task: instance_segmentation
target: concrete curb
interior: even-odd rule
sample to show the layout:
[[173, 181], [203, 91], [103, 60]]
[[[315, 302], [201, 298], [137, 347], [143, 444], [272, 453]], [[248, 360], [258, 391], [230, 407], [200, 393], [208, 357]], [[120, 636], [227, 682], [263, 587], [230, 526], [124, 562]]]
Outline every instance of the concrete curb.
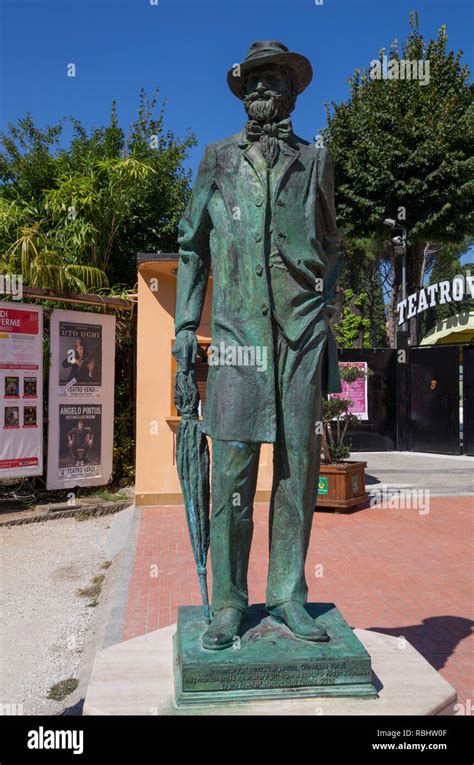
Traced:
[[104, 555], [113, 563], [107, 571], [98, 606], [93, 613], [87, 629], [82, 657], [78, 671], [79, 685], [75, 692], [66, 700], [67, 705], [59, 714], [63, 716], [81, 716], [85, 697], [96, 657], [108, 646], [121, 641], [122, 631], [131, 574], [133, 567], [140, 517], [133, 505], [128, 505], [117, 513], [112, 520], [104, 548]]
[[94, 517], [97, 517], [108, 514], [114, 514], [126, 509], [129, 505], [129, 500], [118, 503], [110, 503], [110, 505], [95, 505], [80, 507], [75, 509], [52, 512], [47, 512], [26, 517], [0, 521], [0, 527], [21, 525], [31, 523], [38, 523], [81, 515]]
[[130, 509], [130, 520], [125, 541], [123, 545], [116, 578], [104, 637], [103, 649], [122, 641], [122, 635], [130, 584], [134, 562], [141, 516], [140, 510], [133, 505]]

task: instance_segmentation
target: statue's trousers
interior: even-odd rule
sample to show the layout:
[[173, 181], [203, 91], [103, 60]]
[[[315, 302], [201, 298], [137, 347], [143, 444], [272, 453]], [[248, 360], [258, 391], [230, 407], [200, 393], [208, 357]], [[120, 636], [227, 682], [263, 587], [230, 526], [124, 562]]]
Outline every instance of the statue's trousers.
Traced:
[[[317, 494], [321, 440], [321, 375], [327, 329], [324, 320], [317, 320], [296, 343], [289, 341], [274, 321], [276, 365], [277, 440], [274, 446], [274, 474], [270, 507], [269, 528], [270, 555], [266, 597], [267, 606], [271, 607], [290, 600], [306, 603], [307, 587], [304, 568]], [[253, 504], [257, 480], [260, 444], [213, 439], [212, 511], [211, 520], [211, 560], [213, 576], [213, 611], [229, 605], [244, 611], [248, 603], [247, 571], [253, 530]], [[282, 279], [287, 276], [279, 269]]]

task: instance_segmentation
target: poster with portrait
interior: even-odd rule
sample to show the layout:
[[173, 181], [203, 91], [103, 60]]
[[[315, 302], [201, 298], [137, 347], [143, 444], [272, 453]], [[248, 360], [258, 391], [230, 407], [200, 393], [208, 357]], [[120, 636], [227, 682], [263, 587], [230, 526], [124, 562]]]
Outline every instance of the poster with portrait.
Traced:
[[48, 465], [47, 484], [48, 489], [69, 488], [107, 484], [112, 474], [114, 403], [115, 320], [113, 316], [78, 311], [54, 310], [51, 316], [50, 330], [51, 340], [49, 403]]
[[64, 480], [74, 480], [100, 476], [101, 464], [102, 405], [81, 405], [59, 404], [59, 477]]
[[95, 398], [100, 397], [102, 385], [102, 328], [101, 324], [59, 321], [59, 349], [60, 363], [58, 369], [58, 380], [59, 392], [62, 396], [71, 397], [84, 397]]
[[11, 302], [0, 302], [0, 480], [40, 475], [43, 473], [43, 390], [42, 386], [43, 374], [43, 315], [42, 308], [38, 306]]

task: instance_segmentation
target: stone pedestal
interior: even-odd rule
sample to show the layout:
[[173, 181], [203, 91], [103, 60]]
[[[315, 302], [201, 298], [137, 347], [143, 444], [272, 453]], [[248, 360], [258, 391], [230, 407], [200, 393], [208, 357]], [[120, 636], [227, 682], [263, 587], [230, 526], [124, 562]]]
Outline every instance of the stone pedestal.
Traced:
[[175, 700], [173, 669], [173, 637], [176, 632], [176, 624], [109, 647], [97, 655], [84, 705], [84, 715], [319, 715], [427, 715], [452, 714], [456, 698], [455, 689], [407, 642], [401, 643], [398, 638], [365, 630], [353, 630], [371, 658], [373, 682], [378, 694], [378, 698], [330, 697], [315, 697], [244, 701], [193, 704], [177, 707]]
[[307, 604], [307, 610], [319, 626], [325, 628], [330, 638], [328, 642], [312, 642], [296, 639], [288, 627], [275, 621], [266, 614], [264, 605], [255, 605], [248, 609], [241, 631], [241, 637], [235, 637], [233, 646], [221, 651], [210, 651], [202, 648], [202, 636], [207, 628], [201, 607], [179, 607], [177, 630], [174, 641], [176, 701], [178, 705], [188, 704], [280, 698], [341, 696], [364, 697], [376, 697], [377, 693], [372, 681], [371, 662], [369, 654], [334, 604]]

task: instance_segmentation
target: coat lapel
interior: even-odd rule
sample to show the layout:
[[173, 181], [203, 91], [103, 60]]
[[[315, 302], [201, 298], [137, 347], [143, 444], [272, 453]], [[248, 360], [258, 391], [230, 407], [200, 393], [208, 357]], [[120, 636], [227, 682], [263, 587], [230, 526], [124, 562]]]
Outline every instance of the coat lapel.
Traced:
[[243, 150], [243, 156], [253, 170], [261, 184], [263, 191], [266, 187], [266, 183], [265, 172], [266, 172], [264, 158], [258, 156], [258, 149], [254, 142], [243, 140], [240, 145]]
[[275, 182], [274, 186], [275, 190], [275, 200], [277, 200], [286, 177], [294, 164], [298, 159], [300, 155], [299, 149], [295, 145], [284, 143], [281, 147], [281, 152], [279, 160], [274, 168], [275, 176]]

